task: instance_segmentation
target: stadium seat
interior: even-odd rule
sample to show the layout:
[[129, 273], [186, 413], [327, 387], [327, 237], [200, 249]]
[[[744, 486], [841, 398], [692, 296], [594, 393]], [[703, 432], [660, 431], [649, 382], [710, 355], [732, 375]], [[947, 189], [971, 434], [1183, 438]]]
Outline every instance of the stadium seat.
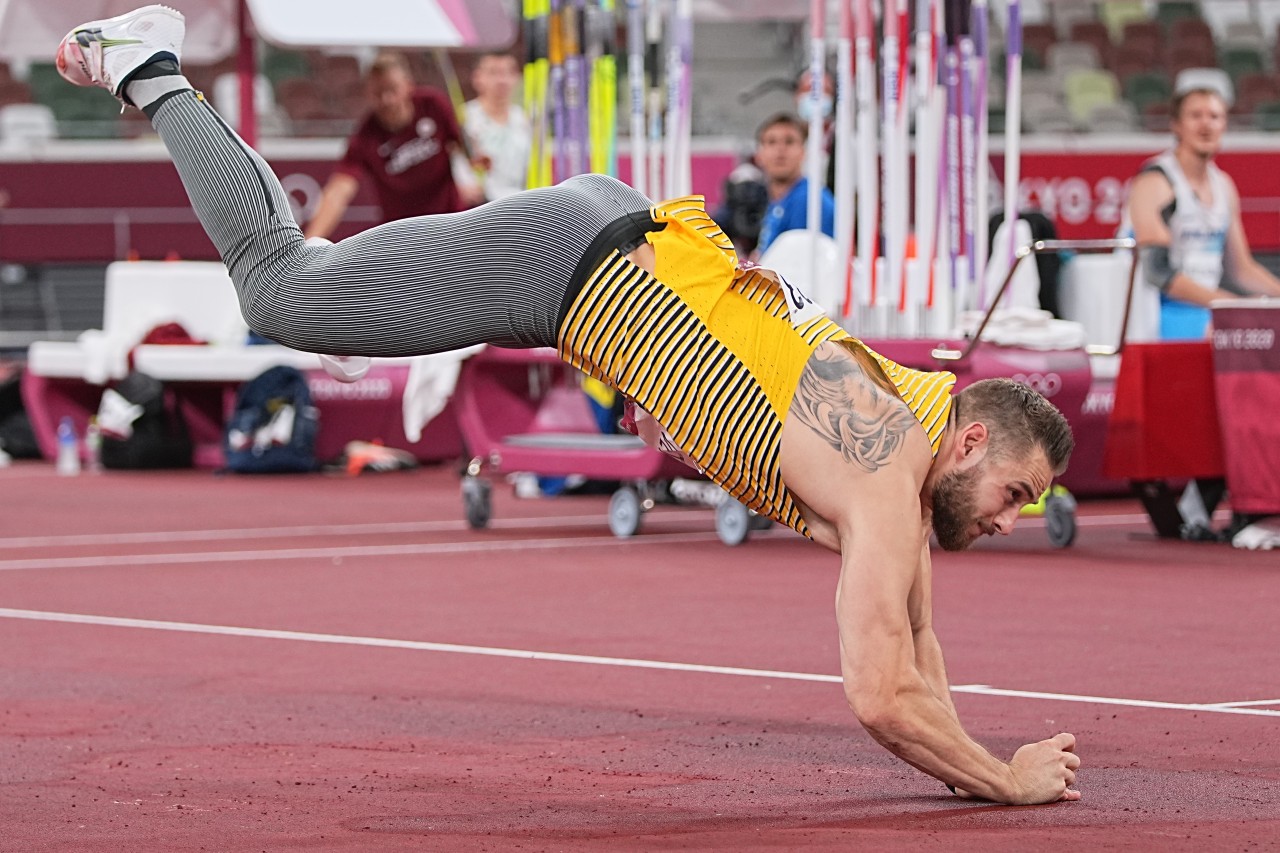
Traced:
[[1156, 18], [1167, 31], [1175, 21], [1186, 18], [1200, 19], [1200, 10], [1195, 0], [1160, 0], [1156, 9]]
[[1119, 83], [1111, 72], [1095, 69], [1076, 69], [1068, 73], [1064, 81], [1064, 90], [1066, 97], [1066, 102], [1072, 118], [1079, 127], [1087, 127], [1090, 115], [1099, 106], [1116, 103], [1119, 95]]
[[1167, 76], [1158, 72], [1146, 72], [1123, 78], [1122, 86], [1124, 97], [1133, 104], [1139, 113], [1144, 113], [1151, 104], [1167, 105], [1171, 96], [1171, 83]]
[[1252, 115], [1259, 106], [1265, 103], [1280, 101], [1280, 83], [1274, 78], [1264, 73], [1254, 73], [1241, 76], [1236, 82], [1236, 101], [1232, 111], [1244, 115]]
[[1101, 21], [1093, 20], [1085, 20], [1074, 23], [1070, 32], [1070, 40], [1073, 42], [1090, 44], [1094, 46], [1104, 63], [1110, 58], [1113, 45], [1109, 30]]
[[30, 87], [23, 81], [8, 79], [0, 82], [0, 106], [12, 104], [28, 103], [32, 101]]
[[337, 97], [344, 97], [353, 92], [360, 93], [363, 88], [363, 76], [357, 57], [350, 55], [331, 55], [323, 57], [316, 74], [317, 81]]
[[1224, 47], [1233, 46], [1243, 46], [1252, 47], [1260, 53], [1264, 53], [1267, 46], [1267, 41], [1262, 31], [1253, 20], [1231, 21], [1219, 37], [1219, 41]]
[[45, 141], [57, 138], [58, 134], [57, 122], [52, 110], [44, 104], [27, 103], [8, 105], [0, 108], [0, 142], [7, 144], [22, 144]]
[[1094, 132], [1108, 132], [1119, 133], [1137, 131], [1141, 126], [1138, 113], [1132, 104], [1124, 101], [1100, 104], [1089, 111], [1086, 125], [1088, 129]]
[[1168, 23], [1167, 31], [1168, 37], [1174, 41], [1196, 39], [1214, 43], [1215, 39], [1212, 29], [1204, 19], [1197, 16], [1175, 18]]
[[1099, 4], [1098, 14], [1100, 20], [1108, 30], [1112, 41], [1118, 44], [1123, 41], [1126, 27], [1130, 22], [1149, 22], [1149, 14], [1144, 0], [1110, 0]]
[[1024, 94], [1024, 102], [1022, 106], [1022, 128], [1029, 133], [1062, 133], [1074, 130], [1074, 126], [1061, 99], [1050, 95], [1036, 93], [1034, 94]]
[[1255, 48], [1238, 46], [1224, 48], [1221, 54], [1219, 64], [1230, 76], [1233, 81], [1239, 81], [1241, 77], [1250, 74], [1258, 74], [1264, 72], [1264, 63], [1262, 55]]
[[1050, 46], [1057, 41], [1057, 34], [1052, 24], [1029, 24], [1024, 25], [1023, 34], [1024, 53], [1034, 51], [1042, 61], [1046, 58]]
[[1145, 65], [1141, 70], [1148, 71], [1161, 65], [1164, 43], [1161, 35], [1145, 30], [1136, 30], [1126, 35], [1125, 40], [1113, 51], [1113, 61], [1110, 66], [1119, 76], [1123, 76], [1118, 69], [1128, 63]]
[[1216, 67], [1217, 63], [1216, 55], [1211, 46], [1207, 48], [1194, 43], [1184, 43], [1171, 46], [1166, 56], [1165, 67], [1170, 76], [1174, 77], [1181, 72], [1194, 68], [1207, 68]]
[[64, 85], [61, 91], [47, 103], [52, 109], [59, 125], [59, 136], [65, 138], [112, 138], [117, 137], [120, 111], [118, 102], [101, 96], [101, 92]]
[[263, 74], [274, 84], [291, 77], [305, 77], [311, 74], [312, 70], [305, 55], [296, 51], [288, 51], [275, 48], [268, 48], [261, 61], [259, 71]]
[[1047, 60], [1047, 68], [1053, 74], [1062, 76], [1078, 69], [1096, 69], [1102, 67], [1101, 58], [1097, 50], [1092, 44], [1073, 42], [1058, 42], [1051, 47]]
[[1094, 2], [1076, 0], [1076, 2], [1055, 2], [1050, 4], [1053, 22], [1060, 36], [1064, 37], [1069, 35], [1078, 24], [1096, 21], [1097, 17]]
[[1046, 97], [1060, 102], [1062, 98], [1062, 82], [1060, 78], [1043, 71], [1029, 71], [1024, 73], [1022, 81], [1022, 91], [1024, 99], [1040, 96]]
[[1253, 114], [1254, 125], [1257, 130], [1271, 132], [1280, 131], [1280, 102], [1263, 103], [1257, 106]]

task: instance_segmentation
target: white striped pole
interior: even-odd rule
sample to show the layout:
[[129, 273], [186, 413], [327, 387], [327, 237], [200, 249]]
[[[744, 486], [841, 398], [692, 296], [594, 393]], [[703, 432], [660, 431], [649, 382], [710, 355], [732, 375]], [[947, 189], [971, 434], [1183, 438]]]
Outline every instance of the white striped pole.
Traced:
[[973, 0], [973, 33], [974, 55], [975, 136], [976, 160], [974, 191], [974, 230], [976, 234], [973, 262], [979, 287], [979, 307], [986, 308], [986, 278], [989, 238], [989, 183], [988, 95], [987, 90], [989, 69], [988, 46], [988, 0]]
[[1012, 266], [1016, 248], [1015, 227], [1020, 215], [1020, 129], [1021, 107], [1022, 46], [1021, 0], [1008, 0], [1006, 83], [1004, 174], [1004, 214], [1006, 222], [1007, 242], [1005, 253], [1008, 268]]
[[[823, 131], [824, 117], [821, 111], [821, 103], [824, 93], [825, 67], [826, 0], [810, 0], [810, 28], [809, 89], [806, 97], [809, 109], [807, 147], [806, 153], [808, 186], [807, 203], [807, 230], [815, 235], [821, 232], [822, 190], [825, 182], [823, 164]], [[811, 288], [816, 277], [817, 259], [814, 251], [811, 260], [809, 285]]]
[[857, 257], [856, 296], [858, 311], [855, 322], [859, 331], [863, 333], [874, 331], [871, 327], [871, 306], [875, 304], [877, 284], [875, 273], [878, 239], [879, 177], [876, 169], [878, 140], [876, 125], [875, 64], [873, 49], [874, 22], [870, 0], [858, 0], [855, 22], [855, 86], [857, 95], [856, 136], [858, 151], [858, 174]]
[[627, 18], [628, 78], [630, 128], [631, 184], [641, 194], [650, 196], [650, 189], [647, 174], [647, 152], [646, 148], [644, 55], [645, 39], [643, 0], [626, 0]]
[[835, 152], [835, 236], [840, 267], [839, 305], [827, 306], [834, 316], [848, 317], [853, 305], [854, 200], [857, 189], [853, 116], [854, 109], [853, 76], [853, 27], [852, 0], [839, 0], [839, 30], [836, 49], [836, 96], [834, 121]]

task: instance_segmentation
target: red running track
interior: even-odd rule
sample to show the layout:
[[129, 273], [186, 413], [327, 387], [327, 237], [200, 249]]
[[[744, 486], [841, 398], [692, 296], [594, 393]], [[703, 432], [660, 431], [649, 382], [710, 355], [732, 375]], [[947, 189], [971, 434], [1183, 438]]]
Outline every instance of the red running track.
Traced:
[[[57, 477], [42, 463], [0, 470], [4, 512], [0, 516], [0, 849], [19, 851], [340, 850], [1020, 850], [1251, 850], [1280, 848], [1280, 619], [1280, 556], [1153, 540], [1132, 502], [1084, 505], [1077, 547], [1054, 552], [1035, 523], [963, 555], [935, 555], [936, 621], [967, 730], [1003, 758], [1023, 743], [1069, 729], [1079, 737], [1081, 802], [1013, 809], [963, 801], [882, 750], [857, 728], [831, 675], [838, 671], [833, 606], [837, 558], [785, 531], [773, 530], [734, 550], [717, 542], [708, 510], [663, 507], [646, 518], [646, 532], [624, 543], [607, 535], [603, 497], [523, 502], [496, 488], [494, 530], [465, 530], [455, 476], [446, 469], [372, 476], [222, 477], [196, 472]], [[741, 668], [751, 674], [659, 667], [649, 662]], [[563, 660], [503, 655], [497, 650], [558, 653]]]

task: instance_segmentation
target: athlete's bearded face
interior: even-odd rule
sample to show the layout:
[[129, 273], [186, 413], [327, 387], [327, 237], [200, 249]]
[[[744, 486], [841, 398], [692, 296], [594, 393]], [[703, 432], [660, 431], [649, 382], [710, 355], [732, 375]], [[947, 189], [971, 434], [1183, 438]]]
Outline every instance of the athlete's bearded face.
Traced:
[[977, 539], [979, 522], [976, 506], [978, 485], [985, 466], [984, 462], [970, 469], [950, 471], [939, 478], [932, 490], [932, 518], [934, 534], [943, 550], [958, 551], [966, 549]]
[[1050, 484], [1053, 474], [1042, 451], [1034, 451], [1029, 458], [1017, 461], [986, 456], [971, 466], [952, 470], [939, 477], [932, 489], [931, 498], [933, 531], [943, 550], [956, 551], [965, 549], [983, 535], [1010, 534], [1022, 507], [1037, 500]]

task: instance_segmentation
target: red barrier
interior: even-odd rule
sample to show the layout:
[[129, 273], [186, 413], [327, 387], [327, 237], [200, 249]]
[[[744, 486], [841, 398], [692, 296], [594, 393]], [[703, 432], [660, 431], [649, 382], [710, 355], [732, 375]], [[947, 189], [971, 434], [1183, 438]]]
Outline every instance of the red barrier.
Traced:
[[1233, 510], [1249, 514], [1280, 514], [1280, 419], [1276, 417], [1280, 402], [1280, 303], [1257, 300], [1242, 301], [1213, 309], [1213, 360], [1223, 441], [1226, 452], [1226, 474]]
[[1129, 343], [1125, 347], [1116, 386], [1114, 406], [1110, 420], [1104, 458], [1104, 471], [1107, 477], [1137, 481], [1223, 477], [1224, 468], [1221, 433], [1214, 389], [1213, 352], [1207, 342]]

